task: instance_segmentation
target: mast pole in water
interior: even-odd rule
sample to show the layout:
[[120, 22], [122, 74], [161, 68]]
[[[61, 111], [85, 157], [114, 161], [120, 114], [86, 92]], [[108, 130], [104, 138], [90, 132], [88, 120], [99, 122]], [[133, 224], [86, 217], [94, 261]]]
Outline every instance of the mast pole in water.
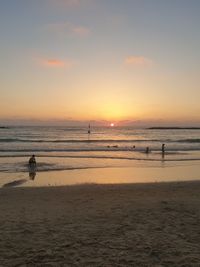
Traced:
[[91, 132], [90, 124], [89, 123], [88, 130], [88, 134], [92, 133]]

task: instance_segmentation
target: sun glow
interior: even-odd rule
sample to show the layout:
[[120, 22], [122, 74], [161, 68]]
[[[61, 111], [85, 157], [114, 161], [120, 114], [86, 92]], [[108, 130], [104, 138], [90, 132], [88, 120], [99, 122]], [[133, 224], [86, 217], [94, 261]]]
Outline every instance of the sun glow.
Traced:
[[114, 127], [114, 123], [111, 123], [110, 126], [113, 127]]

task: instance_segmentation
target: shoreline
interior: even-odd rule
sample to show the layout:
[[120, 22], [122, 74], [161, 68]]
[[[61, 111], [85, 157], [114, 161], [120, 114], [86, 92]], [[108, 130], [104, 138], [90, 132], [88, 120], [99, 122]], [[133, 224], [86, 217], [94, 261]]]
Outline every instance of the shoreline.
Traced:
[[80, 184], [128, 184], [149, 183], [168, 182], [172, 181], [177, 182], [192, 180], [200, 180], [200, 166], [197, 162], [193, 162], [175, 165], [169, 163], [163, 162], [159, 166], [150, 164], [143, 165], [139, 163], [129, 166], [110, 166], [104, 167], [99, 164], [98, 168], [87, 168], [83, 167], [79, 169], [73, 169], [73, 167], [67, 170], [37, 171], [33, 173], [28, 171], [24, 172], [7, 173], [5, 172], [0, 174], [0, 188], [5, 187], [14, 187], [18, 186], [22, 187], [41, 187], [45, 186], [49, 187], [73, 185]]
[[0, 208], [1, 212], [0, 221], [0, 265], [7, 267], [27, 265], [28, 266], [89, 266], [98, 267], [117, 266], [121, 267], [128, 266], [154, 266], [175, 267], [180, 266], [195, 267], [199, 266], [200, 258], [200, 233], [199, 229], [200, 213], [200, 181], [189, 181], [185, 182], [174, 182], [104, 185], [79, 185], [55, 187], [21, 188], [0, 188]]
[[93, 187], [100, 188], [109, 187], [107, 188], [114, 187], [112, 188], [129, 187], [151, 187], [155, 185], [156, 186], [168, 186], [183, 184], [184, 187], [187, 184], [191, 185], [195, 184], [200, 185], [200, 179], [193, 179], [191, 180], [181, 180], [163, 181], [145, 182], [125, 183], [95, 183], [89, 182], [72, 184], [60, 185], [54, 185], [30, 186], [20, 186], [0, 187], [0, 193], [4, 190], [30, 190], [35, 189], [42, 190], [55, 189], [61, 188], [65, 189], [69, 188], [83, 188], [83, 189], [87, 187], [92, 189]]

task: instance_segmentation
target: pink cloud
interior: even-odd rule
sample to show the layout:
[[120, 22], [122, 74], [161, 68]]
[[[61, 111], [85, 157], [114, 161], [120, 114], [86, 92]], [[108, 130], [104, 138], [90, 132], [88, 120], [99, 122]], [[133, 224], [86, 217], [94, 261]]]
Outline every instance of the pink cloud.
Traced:
[[81, 7], [81, 6], [90, 4], [94, 2], [94, 0], [50, 0], [53, 5], [60, 8], [60, 7], [63, 8], [63, 7], [66, 8], [74, 8]]
[[85, 27], [80, 26], [78, 27], [72, 27], [71, 30], [74, 34], [80, 37], [84, 37], [89, 35], [90, 31], [89, 29]]
[[127, 58], [126, 56], [124, 63], [126, 64], [124, 65], [130, 66], [134, 66], [147, 67], [152, 65], [152, 61], [149, 59], [142, 56], [128, 56]]
[[82, 1], [78, 0], [62, 0], [62, 3], [63, 1], [66, 5], [71, 6], [75, 6], [80, 5], [80, 2]]
[[55, 5], [59, 6], [63, 7], [61, 6], [69, 7], [73, 7], [80, 6], [81, 0], [51, 0], [51, 2]]

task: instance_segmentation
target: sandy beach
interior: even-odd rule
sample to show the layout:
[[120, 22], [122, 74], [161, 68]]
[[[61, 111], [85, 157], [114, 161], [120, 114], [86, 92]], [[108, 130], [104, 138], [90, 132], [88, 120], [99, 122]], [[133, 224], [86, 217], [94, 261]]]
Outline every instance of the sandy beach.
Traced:
[[133, 184], [119, 185], [87, 185], [58, 187], [24, 188], [0, 188], [0, 266], [100, 266], [104, 267], [123, 266], [200, 266], [200, 182], [176, 182], [172, 183]]

